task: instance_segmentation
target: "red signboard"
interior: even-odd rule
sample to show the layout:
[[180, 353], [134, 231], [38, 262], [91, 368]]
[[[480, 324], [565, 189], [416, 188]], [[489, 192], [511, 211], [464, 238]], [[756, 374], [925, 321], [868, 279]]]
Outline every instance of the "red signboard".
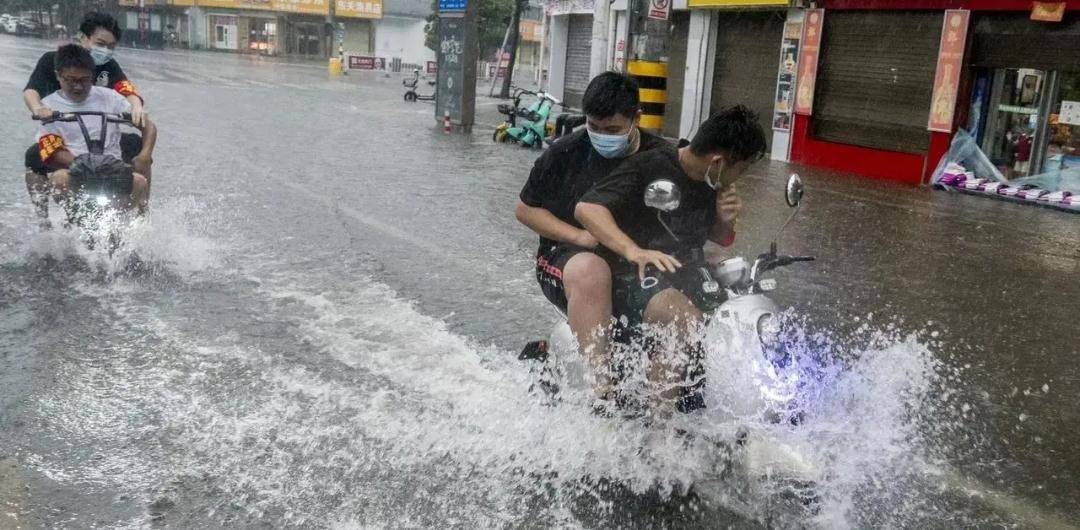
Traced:
[[802, 48], [798, 65], [798, 76], [796, 82], [796, 94], [794, 110], [796, 114], [811, 115], [812, 111], [816, 77], [819, 56], [824, 14], [824, 9], [806, 9], [803, 28]]
[[370, 70], [385, 70], [385, 58], [374, 57], [370, 56], [356, 56], [350, 55], [347, 62], [349, 69]]
[[659, 20], [668, 20], [671, 4], [670, 0], [650, 0], [649, 7], [648, 18]]
[[426, 74], [433, 75], [437, 74], [437, 61], [426, 61]]
[[960, 75], [965, 48], [969, 19], [969, 10], [946, 10], [942, 32], [927, 130], [951, 134]]
[[492, 64], [488, 66], [488, 77], [504, 78], [506, 77], [507, 67], [505, 66], [499, 66], [496, 73], [496, 66]]

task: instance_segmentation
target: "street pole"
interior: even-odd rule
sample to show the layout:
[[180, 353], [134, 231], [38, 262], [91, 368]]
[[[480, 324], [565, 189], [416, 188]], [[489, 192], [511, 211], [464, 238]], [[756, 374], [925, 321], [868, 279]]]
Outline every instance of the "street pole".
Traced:
[[608, 41], [610, 18], [610, 0], [595, 0], [594, 5], [592, 36], [590, 62], [590, 78], [595, 77], [607, 70], [607, 59], [609, 47]]
[[508, 24], [504, 37], [497, 54], [495, 64], [496, 66], [495, 71], [495, 75], [492, 76], [488, 97], [493, 97], [495, 87], [498, 77], [498, 70], [501, 65], [502, 57], [505, 49], [506, 49], [512, 26], [512, 24]]
[[518, 43], [520, 39], [520, 21], [523, 4], [529, 0], [515, 0], [511, 24], [511, 28], [509, 48], [509, 57], [500, 97], [505, 99], [510, 97], [510, 86], [512, 85], [513, 73], [516, 62]]

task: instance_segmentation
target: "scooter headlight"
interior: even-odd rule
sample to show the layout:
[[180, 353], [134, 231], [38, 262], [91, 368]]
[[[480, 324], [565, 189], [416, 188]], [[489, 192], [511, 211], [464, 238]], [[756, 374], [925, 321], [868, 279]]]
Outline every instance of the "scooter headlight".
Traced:
[[771, 313], [767, 313], [759, 317], [757, 324], [757, 332], [762, 345], [767, 348], [773, 347], [779, 344], [781, 332], [780, 322]]
[[104, 195], [97, 195], [94, 199], [97, 205], [102, 207], [108, 205], [110, 201], [108, 197]]

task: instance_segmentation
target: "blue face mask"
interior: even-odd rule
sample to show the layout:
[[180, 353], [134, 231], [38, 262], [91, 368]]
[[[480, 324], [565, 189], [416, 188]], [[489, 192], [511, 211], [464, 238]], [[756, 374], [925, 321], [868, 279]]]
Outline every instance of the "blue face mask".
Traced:
[[623, 135], [617, 135], [597, 133], [587, 129], [592, 145], [597, 152], [602, 156], [609, 159], [624, 156], [628, 150], [629, 144], [630, 132]]
[[113, 51], [107, 48], [98, 46], [92, 46], [90, 50], [90, 54], [96, 66], [100, 66], [105, 64], [111, 60], [113, 56]]

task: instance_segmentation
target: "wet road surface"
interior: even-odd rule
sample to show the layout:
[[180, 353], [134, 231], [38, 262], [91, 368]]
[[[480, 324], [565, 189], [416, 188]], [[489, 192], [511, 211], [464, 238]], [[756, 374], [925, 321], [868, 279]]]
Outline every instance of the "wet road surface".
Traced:
[[[150, 222], [133, 228], [117, 256], [87, 250], [62, 229], [40, 234], [22, 189], [22, 154], [34, 134], [18, 93], [46, 42], [0, 36], [1, 172], [9, 177], [0, 189], [0, 497], [7, 518], [29, 527], [256, 526], [471, 527], [673, 527], [782, 525], [724, 504], [658, 494], [655, 484], [693, 480], [701, 471], [690, 456], [660, 448], [644, 463], [624, 439], [640, 435], [569, 407], [545, 410], [527, 395], [528, 373], [513, 359], [522, 342], [543, 336], [554, 320], [532, 278], [533, 237], [513, 219], [512, 205], [537, 152], [493, 144], [483, 124], [469, 137], [438, 132], [430, 103], [403, 104], [399, 79], [366, 75], [330, 80], [321, 66], [206, 53], [121, 51], [119, 57], [160, 128]], [[815, 417], [790, 439], [814, 450], [830, 471], [820, 510], [783, 526], [1066, 527], [1080, 525], [1080, 456], [1074, 451], [1079, 420], [1080, 215], [896, 186], [775, 163], [760, 165], [738, 185], [746, 207], [734, 253], [757, 255], [789, 213], [782, 200], [783, 177], [800, 170], [809, 188], [802, 213], [782, 238], [781, 248], [819, 257], [816, 263], [779, 272], [778, 302], [795, 307], [807, 329], [824, 336], [844, 369]], [[494, 101], [482, 100], [479, 121], [494, 124]], [[750, 512], [765, 513], [771, 499], [757, 498]], [[599, 476], [623, 486], [589, 486]]]

